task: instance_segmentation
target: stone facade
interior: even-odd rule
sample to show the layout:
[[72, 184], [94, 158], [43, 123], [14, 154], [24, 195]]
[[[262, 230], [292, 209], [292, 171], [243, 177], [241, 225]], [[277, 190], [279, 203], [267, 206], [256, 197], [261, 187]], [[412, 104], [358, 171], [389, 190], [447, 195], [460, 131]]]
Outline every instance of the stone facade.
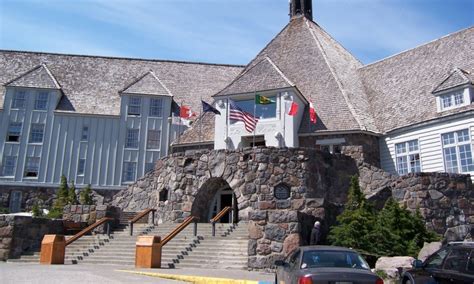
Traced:
[[37, 250], [41, 246], [41, 242], [45, 234], [63, 234], [64, 230], [62, 220], [54, 220], [21, 216], [5, 215], [0, 215], [0, 260], [5, 260], [9, 258], [18, 258], [23, 253], [27, 251]]
[[[115, 220], [111, 224], [112, 226], [116, 226], [120, 220], [121, 212], [119, 208], [111, 206], [105, 205], [65, 205], [63, 212], [63, 220], [65, 220], [83, 223], [89, 225], [94, 223], [102, 218], [107, 217], [113, 218]], [[101, 234], [106, 232], [106, 226], [102, 225], [98, 227], [92, 232]]]
[[[393, 176], [365, 162], [362, 155], [357, 155], [355, 160], [351, 155], [333, 154], [313, 149], [264, 148], [248, 148], [234, 151], [216, 150], [191, 151], [173, 154], [158, 161], [154, 170], [115, 196], [113, 204], [127, 211], [137, 211], [149, 208], [157, 208], [159, 219], [163, 222], [180, 222], [186, 217], [191, 215], [199, 217], [205, 223], [209, 212], [210, 202], [219, 189], [230, 188], [234, 193], [237, 201], [238, 221], [249, 221], [249, 268], [261, 269], [270, 267], [275, 260], [285, 257], [297, 246], [307, 244], [311, 227], [315, 220], [320, 220], [323, 244], [330, 226], [335, 224], [336, 217], [342, 210], [346, 200], [350, 177], [357, 174], [368, 198], [380, 206], [391, 196], [412, 210], [419, 208], [429, 226], [441, 234], [455, 227], [470, 228], [471, 216], [474, 207], [472, 203], [471, 189], [472, 185], [469, 176], [441, 174], [412, 174], [400, 177]], [[289, 194], [287, 198], [279, 199], [276, 188], [288, 188]], [[467, 235], [457, 234], [454, 238], [463, 238]]]

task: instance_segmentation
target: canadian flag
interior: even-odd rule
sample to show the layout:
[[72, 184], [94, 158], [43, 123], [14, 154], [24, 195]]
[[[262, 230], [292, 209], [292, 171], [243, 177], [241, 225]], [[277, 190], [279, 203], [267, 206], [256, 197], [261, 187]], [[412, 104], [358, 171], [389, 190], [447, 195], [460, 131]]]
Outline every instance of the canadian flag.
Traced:
[[184, 106], [183, 104], [180, 108], [180, 117], [183, 118], [190, 118], [197, 115], [193, 112], [192, 112], [189, 106]]
[[310, 115], [310, 121], [315, 124], [316, 124], [317, 120], [317, 117], [315, 109], [313, 104], [311, 102], [309, 106], [310, 107], [309, 111]]
[[298, 110], [298, 104], [294, 103], [296, 102], [291, 102], [290, 108], [288, 114], [290, 116], [295, 116], [297, 114]]

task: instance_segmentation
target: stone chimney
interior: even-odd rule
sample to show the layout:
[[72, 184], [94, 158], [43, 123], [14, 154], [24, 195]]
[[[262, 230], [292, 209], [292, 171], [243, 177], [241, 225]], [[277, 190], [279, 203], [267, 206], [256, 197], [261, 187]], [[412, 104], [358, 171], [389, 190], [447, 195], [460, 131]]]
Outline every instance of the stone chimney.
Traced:
[[312, 20], [312, 0], [289, 0], [290, 4], [290, 19], [304, 15], [308, 19]]

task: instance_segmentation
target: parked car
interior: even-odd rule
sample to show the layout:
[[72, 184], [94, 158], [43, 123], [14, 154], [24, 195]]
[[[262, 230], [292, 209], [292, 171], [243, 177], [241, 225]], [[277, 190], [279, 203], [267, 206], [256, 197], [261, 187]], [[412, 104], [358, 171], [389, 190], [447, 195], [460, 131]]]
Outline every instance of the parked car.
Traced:
[[453, 283], [460, 284], [467, 283], [471, 284], [474, 283], [474, 243], [470, 242], [471, 243], [451, 243], [445, 246], [427, 258], [425, 262], [416, 259], [413, 264], [414, 268], [403, 273], [401, 279], [401, 284], [412, 284]]
[[274, 261], [277, 268], [275, 279], [275, 283], [279, 284], [283, 283], [288, 284], [313, 284], [320, 283], [343, 284], [383, 284], [383, 280], [371, 271], [366, 261], [354, 250], [342, 247], [328, 246], [307, 246], [298, 248], [285, 260]]

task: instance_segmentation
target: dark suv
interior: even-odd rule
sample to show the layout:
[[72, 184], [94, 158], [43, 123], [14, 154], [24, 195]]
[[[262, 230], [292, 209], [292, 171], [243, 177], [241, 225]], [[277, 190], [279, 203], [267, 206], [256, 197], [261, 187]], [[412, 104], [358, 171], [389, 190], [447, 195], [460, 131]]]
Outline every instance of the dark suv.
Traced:
[[420, 260], [415, 260], [413, 264], [414, 268], [403, 273], [401, 280], [402, 284], [449, 283], [455, 283], [459, 284], [464, 283], [474, 284], [474, 243], [470, 242], [464, 242], [462, 243], [451, 243], [445, 246], [427, 258], [425, 262], [421, 262]]

